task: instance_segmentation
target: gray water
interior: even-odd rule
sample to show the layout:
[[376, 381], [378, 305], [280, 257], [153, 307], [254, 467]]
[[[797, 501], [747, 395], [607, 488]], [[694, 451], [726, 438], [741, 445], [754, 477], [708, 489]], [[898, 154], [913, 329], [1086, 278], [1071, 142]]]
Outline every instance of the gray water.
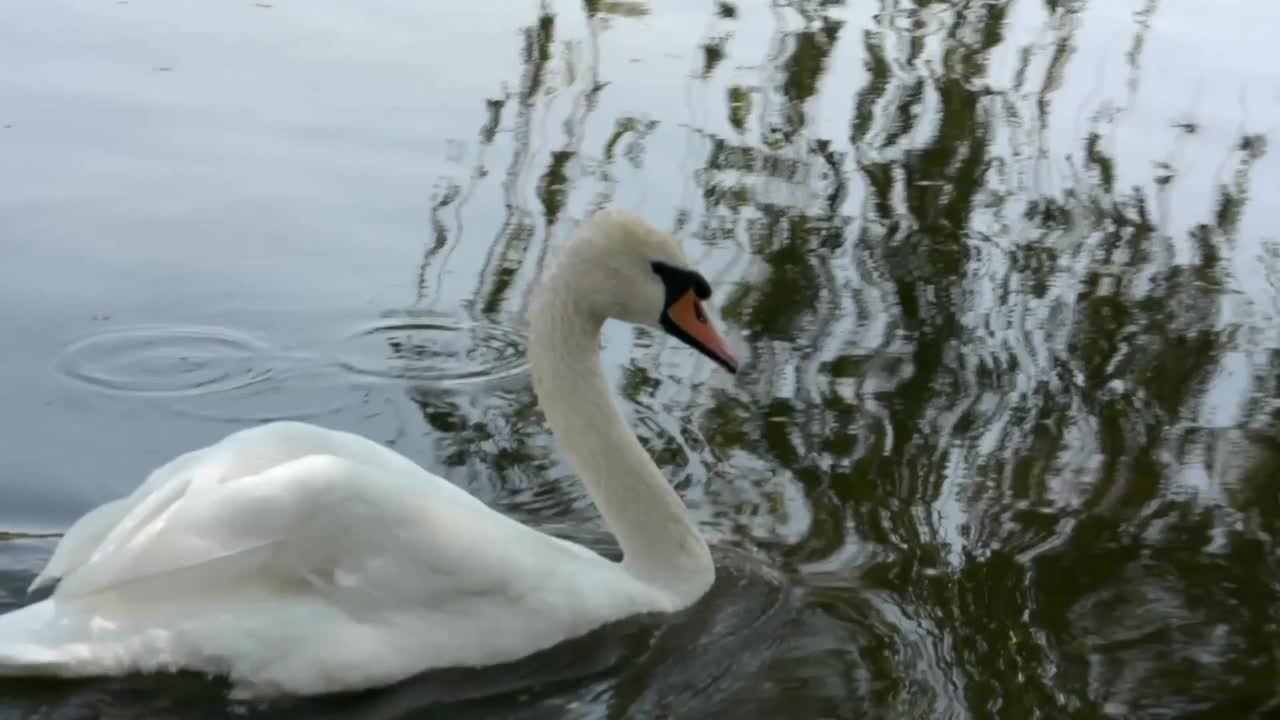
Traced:
[[596, 207], [623, 206], [676, 233], [716, 290], [714, 309], [745, 367], [735, 378], [659, 334], [612, 324], [603, 338], [607, 368], [631, 421], [713, 544], [723, 570], [707, 600], [678, 618], [616, 626], [509, 669], [433, 676], [358, 696], [264, 706], [229, 703], [219, 682], [183, 676], [93, 682], [0, 682], [0, 717], [1095, 718], [1258, 717], [1277, 712], [1280, 413], [1280, 167], [1270, 143], [1280, 125], [1280, 67], [1273, 59], [1280, 7], [1266, 0], [1045, 0], [818, 2], [361, 3], [11, 0], [0, 12], [0, 610], [18, 606], [60, 531], [91, 506], [129, 492], [153, 466], [241, 427], [287, 417], [355, 431], [389, 445], [526, 523], [613, 553], [614, 547], [537, 411], [526, 374], [523, 305], [541, 259]]

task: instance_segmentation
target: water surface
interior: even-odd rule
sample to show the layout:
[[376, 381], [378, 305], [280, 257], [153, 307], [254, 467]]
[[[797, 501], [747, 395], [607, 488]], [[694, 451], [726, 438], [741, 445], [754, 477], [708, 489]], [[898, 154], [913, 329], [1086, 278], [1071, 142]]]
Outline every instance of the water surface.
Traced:
[[[989, 0], [982, 2], [690, 2], [236, 3], [40, 1], [0, 8], [0, 531], [57, 532], [93, 505], [126, 493], [156, 464], [238, 428], [277, 418], [301, 419], [374, 437], [526, 522], [612, 553], [612, 544], [537, 411], [526, 374], [524, 304], [543, 257], [595, 208], [621, 205], [676, 233], [715, 287], [715, 309], [745, 368], [735, 379], [660, 334], [611, 324], [603, 338], [608, 373], [634, 426], [711, 540], [724, 570], [710, 597], [679, 618], [612, 629], [499, 674], [437, 678], [356, 697], [266, 708], [228, 704], [222, 686], [196, 678], [0, 684], [0, 717], [684, 717], [1119, 718], [1262, 717], [1277, 710], [1280, 411], [1280, 165], [1270, 144], [1280, 126], [1280, 75], [1268, 30], [1280, 24], [1280, 9], [1262, 0]], [[54, 540], [0, 535], [0, 609], [18, 605]]]

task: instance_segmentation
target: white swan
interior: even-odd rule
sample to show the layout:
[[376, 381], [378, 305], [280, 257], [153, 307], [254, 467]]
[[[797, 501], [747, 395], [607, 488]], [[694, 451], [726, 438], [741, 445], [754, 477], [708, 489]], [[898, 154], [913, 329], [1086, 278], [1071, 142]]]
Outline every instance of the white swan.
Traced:
[[433, 668], [489, 665], [517, 659], [609, 622], [640, 613], [677, 611], [697, 601], [711, 586], [716, 572], [707, 546], [679, 498], [620, 416], [598, 361], [599, 330], [607, 318], [658, 326], [736, 372], [736, 362], [700, 307], [710, 290], [671, 236], [624, 212], [606, 209], [585, 222], [541, 285], [531, 306], [530, 354], [535, 392], [546, 418], [624, 552], [621, 564], [518, 523], [388, 448], [355, 435], [291, 421], [235, 432], [214, 445], [180, 456], [154, 471], [134, 493], [87, 512], [64, 536], [32, 588], [61, 580], [50, 598], [0, 616], [0, 675], [94, 676], [188, 670], [229, 677], [238, 697], [344, 691], [385, 685]]

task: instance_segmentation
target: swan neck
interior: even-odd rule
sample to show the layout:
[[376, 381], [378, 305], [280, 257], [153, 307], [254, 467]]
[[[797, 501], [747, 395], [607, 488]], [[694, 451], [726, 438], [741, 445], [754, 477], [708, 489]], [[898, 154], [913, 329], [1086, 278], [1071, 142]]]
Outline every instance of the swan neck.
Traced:
[[625, 421], [614, 400], [600, 364], [599, 337], [605, 318], [574, 299], [573, 286], [562, 276], [552, 276], [532, 305], [530, 352], [535, 394], [554, 434], [623, 551], [623, 570], [670, 596], [676, 608], [686, 606], [705, 593], [714, 580], [714, 566], [707, 546], [683, 503]]

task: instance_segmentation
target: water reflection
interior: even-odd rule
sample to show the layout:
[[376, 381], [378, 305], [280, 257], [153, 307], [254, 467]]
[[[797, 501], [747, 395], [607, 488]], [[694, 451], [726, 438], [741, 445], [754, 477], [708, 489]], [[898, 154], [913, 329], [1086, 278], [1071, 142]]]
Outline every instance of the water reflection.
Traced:
[[[717, 288], [716, 303], [749, 362], [733, 384], [713, 375], [703, 360], [645, 330], [609, 330], [605, 353], [633, 426], [730, 564], [716, 591], [694, 614], [618, 650], [626, 661], [530, 695], [449, 709], [492, 717], [802, 716], [807, 717], [1240, 717], [1275, 709], [1278, 498], [1280, 301], [1276, 211], [1263, 201], [1279, 181], [1264, 106], [1276, 77], [1237, 30], [1280, 19], [1267, 8], [1236, 6], [1203, 27], [1199, 10], [1160, 3], [1057, 0], [714, 3], [703, 9], [594, 0], [533, 6], [509, 49], [510, 76], [474, 99], [476, 138], [460, 151], [462, 170], [435, 183], [412, 313], [466, 313], [468, 327], [519, 327], [531, 281], [577, 220], [607, 203], [634, 206], [679, 233]], [[377, 336], [377, 372], [407, 380], [436, 468], [517, 518], [613, 553], [595, 513], [560, 457], [520, 373], [478, 389], [417, 382], [393, 363], [435, 351], [439, 344]], [[1204, 65], [1184, 54], [1189, 26], [1228, 58]], [[493, 364], [508, 368], [517, 328], [492, 346], [468, 336]], [[657, 107], [631, 97], [657, 76], [669, 97]]]
[[354, 374], [370, 377], [436, 385], [449, 385], [480, 382], [489, 383], [525, 373], [528, 365], [523, 335], [508, 325], [459, 321], [456, 317], [411, 309], [406, 311], [385, 312], [379, 321], [363, 325], [344, 339], [344, 353], [337, 362], [342, 368]]
[[[1174, 130], [1143, 178], [1116, 138], [1126, 114], [1150, 113], [1150, 71], [1142, 66], [1160, 3], [1146, 2], [1133, 12], [1129, 49], [1111, 61], [1126, 68], [1122, 93], [1096, 88], [1082, 109], [1059, 97], [1072, 79], [1089, 86], [1078, 34], [1109, 20], [1088, 3], [912, 4], [886, 1], [870, 12], [839, 3], [784, 3], [765, 11], [719, 3], [695, 51], [694, 102], [722, 103], [721, 119], [690, 130], [704, 151], [675, 223], [720, 273], [722, 313], [749, 345], [750, 366], [735, 388], [705, 386], [692, 361], [636, 332], [617, 387], [628, 399], [637, 431], [721, 543], [753, 548], [792, 571], [810, 590], [805, 611], [849, 633], [826, 649], [771, 647], [735, 681], [741, 694], [767, 683], [784, 702], [842, 715], [849, 705], [815, 703], [823, 697], [910, 715], [1090, 716], [1258, 707], [1272, 697], [1275, 581], [1269, 544], [1277, 510], [1258, 484], [1275, 470], [1274, 389], [1274, 307], [1258, 307], [1238, 295], [1241, 218], [1248, 214], [1254, 168], [1266, 158], [1267, 134], [1248, 127], [1216, 149], [1170, 115], [1157, 121]], [[525, 35], [511, 159], [503, 188], [508, 215], [474, 294], [485, 311], [517, 311], [519, 292], [554, 241], [569, 197], [595, 192], [582, 213], [611, 199], [618, 139], [648, 127], [631, 116], [599, 119], [595, 133], [583, 132], [612, 83], [598, 68], [610, 45], [600, 3], [586, 3], [587, 70], [554, 74], [547, 68], [581, 62], [575, 41], [555, 44], [554, 33], [582, 16], [545, 7]], [[736, 24], [773, 22], [766, 60], [751, 84], [739, 82]], [[481, 454], [481, 466], [557, 471], [517, 449], [544, 432], [535, 420]], [[1221, 157], [1221, 180], [1209, 195], [1180, 189], [1177, 157], [1193, 152]], [[534, 152], [529, 127], [541, 111], [559, 120], [564, 141]], [[538, 501], [516, 491], [512, 501], [591, 523], [580, 501]], [[831, 84], [827, 68], [859, 61], [866, 74], [852, 87]], [[843, 137], [829, 115], [837, 95], [853, 90]], [[439, 405], [423, 406], [437, 430], [476, 422], [473, 414], [442, 422]], [[1201, 206], [1199, 221], [1176, 223], [1168, 210], [1174, 202]], [[536, 177], [537, 211], [518, 201], [525, 172]], [[527, 395], [511, 406], [516, 415], [532, 413]]]

